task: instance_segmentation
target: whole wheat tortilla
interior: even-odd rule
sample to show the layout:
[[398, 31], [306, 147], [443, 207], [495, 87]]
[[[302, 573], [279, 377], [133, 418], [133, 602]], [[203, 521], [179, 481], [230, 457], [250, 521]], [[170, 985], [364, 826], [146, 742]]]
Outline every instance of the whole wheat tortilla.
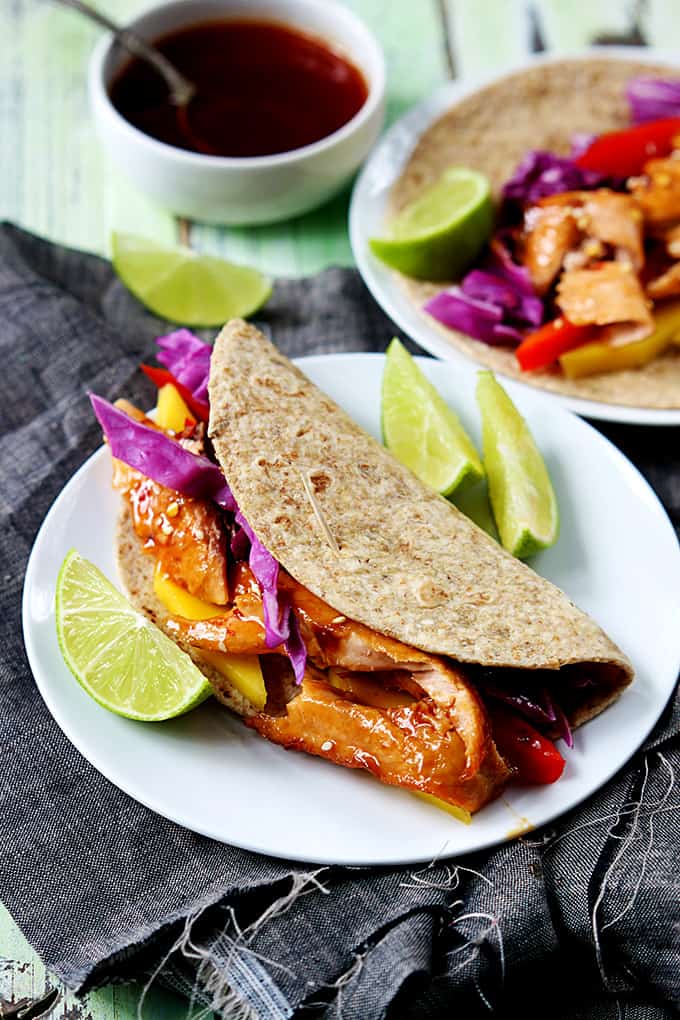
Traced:
[[[575, 134], [601, 133], [629, 126], [630, 120], [624, 92], [627, 81], [636, 75], [678, 77], [673, 67], [601, 57], [565, 60], [516, 72], [460, 101], [425, 131], [390, 194], [387, 217], [393, 217], [452, 165], [468, 166], [489, 176], [495, 196], [529, 150], [544, 149], [567, 155]], [[521, 372], [511, 349], [490, 346], [441, 324], [421, 310], [425, 301], [443, 289], [441, 284], [417, 281], [398, 275], [408, 295], [430, 325], [465, 355], [492, 369], [536, 387], [589, 400], [645, 408], [680, 408], [680, 349], [674, 348], [641, 369], [604, 374], [571, 381], [556, 372]]]
[[574, 721], [581, 721], [600, 710], [633, 678], [631, 664], [592, 619], [575, 607], [561, 591], [505, 551], [446, 500], [427, 488], [288, 360], [258, 330], [238, 319], [223, 328], [215, 343], [211, 361], [209, 434], [217, 457], [240, 508], [261, 542], [294, 578], [342, 614], [412, 646], [462, 662], [504, 667], [557, 669], [570, 664], [590, 664], [608, 689], [583, 706]]

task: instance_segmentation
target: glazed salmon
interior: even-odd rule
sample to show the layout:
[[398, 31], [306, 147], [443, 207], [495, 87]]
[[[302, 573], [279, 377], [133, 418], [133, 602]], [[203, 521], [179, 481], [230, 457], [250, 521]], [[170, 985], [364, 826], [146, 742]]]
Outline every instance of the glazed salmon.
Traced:
[[[281, 714], [260, 713], [246, 722], [277, 744], [306, 751], [350, 767], [366, 767], [385, 782], [423, 790], [454, 803], [479, 806], [506, 782], [510, 771], [494, 749], [483, 704], [462, 671], [447, 660], [415, 649], [344, 617], [281, 570], [278, 589], [293, 608], [308, 654], [309, 667], [304, 680]], [[233, 609], [222, 617], [201, 621], [172, 620], [168, 629], [184, 642], [202, 650], [259, 654], [278, 650], [265, 648], [263, 626], [252, 630], [253, 618], [244, 620], [237, 600]]]
[[557, 289], [557, 303], [564, 316], [575, 325], [604, 325], [624, 323], [632, 324], [637, 333], [636, 339], [640, 339], [650, 333], [653, 327], [653, 318], [649, 304], [638, 278], [631, 267], [619, 262], [605, 262], [591, 268], [567, 271], [562, 274]]
[[410, 706], [381, 709], [354, 702], [327, 684], [306, 675], [299, 693], [288, 705], [285, 716], [268, 716], [262, 713], [246, 719], [246, 724], [270, 740], [287, 748], [314, 754], [346, 767], [366, 769], [383, 782], [426, 793], [474, 812], [498, 794], [509, 778], [510, 772], [485, 728], [479, 736], [480, 766], [474, 773], [466, 765], [466, 748], [451, 714], [430, 699], [422, 698]]
[[654, 299], [660, 299], [680, 295], [680, 262], [676, 262], [667, 270], [661, 275], [652, 280], [647, 283], [647, 294]]
[[644, 175], [633, 182], [631, 189], [631, 194], [642, 211], [646, 223], [653, 227], [663, 224], [670, 224], [680, 219], [680, 160], [675, 158], [653, 159], [644, 166]]
[[535, 206], [526, 211], [522, 261], [529, 273], [532, 284], [539, 295], [546, 293], [561, 270], [566, 255], [578, 245], [580, 236], [573, 210], [568, 206], [564, 207], [555, 205], [547, 207]]

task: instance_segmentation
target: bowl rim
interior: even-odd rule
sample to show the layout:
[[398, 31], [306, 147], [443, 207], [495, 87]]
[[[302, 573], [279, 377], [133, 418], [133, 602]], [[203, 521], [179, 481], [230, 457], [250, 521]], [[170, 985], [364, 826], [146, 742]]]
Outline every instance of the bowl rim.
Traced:
[[[377, 114], [383, 105], [386, 88], [386, 66], [384, 52], [377, 38], [355, 12], [333, 0], [300, 0], [304, 6], [317, 8], [330, 18], [346, 22], [366, 40], [374, 66], [373, 80], [369, 81], [364, 67], [357, 65], [367, 81], [368, 93], [364, 103], [352, 118], [335, 131], [313, 143], [283, 152], [268, 155], [244, 157], [217, 156], [180, 148], [157, 139], [131, 124], [116, 108], [111, 101], [104, 79], [104, 68], [115, 42], [109, 32], [103, 34], [94, 46], [89, 60], [88, 75], [88, 87], [91, 103], [96, 113], [97, 107], [133, 142], [164, 158], [170, 158], [190, 166], [252, 170], [295, 164], [334, 148], [353, 135]], [[180, 4], [187, 0], [165, 0], [145, 7], [124, 26], [133, 29], [144, 18]], [[283, 16], [262, 18], [271, 23], [299, 27]], [[253, 17], [242, 20], [257, 20], [257, 12], [253, 11]], [[224, 0], [225, 14], [228, 14], [228, 0]]]

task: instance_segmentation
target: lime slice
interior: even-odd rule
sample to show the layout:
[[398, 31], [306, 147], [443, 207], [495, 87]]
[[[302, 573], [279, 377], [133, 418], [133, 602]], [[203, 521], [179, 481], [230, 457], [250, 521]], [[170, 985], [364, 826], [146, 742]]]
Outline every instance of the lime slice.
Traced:
[[476, 257], [490, 236], [493, 224], [493, 210], [488, 179], [476, 172], [459, 166], [447, 170], [438, 181], [402, 210], [390, 226], [390, 235], [386, 238], [374, 238], [369, 241], [372, 252], [388, 265], [408, 276], [431, 280], [451, 280], [457, 278]]
[[56, 619], [58, 640], [65, 662], [82, 687], [101, 705], [115, 713], [135, 720], [158, 721], [176, 717], [195, 707], [210, 695], [211, 687], [199, 669], [179, 647], [144, 616], [136, 611], [95, 566], [71, 549], [61, 566], [56, 587]]
[[127, 288], [145, 305], [158, 316], [183, 325], [204, 326], [220, 325], [231, 318], [248, 316], [261, 307], [271, 295], [271, 282], [256, 270], [212, 256], [199, 254], [187, 248], [161, 245], [150, 240], [129, 234], [112, 233], [112, 258], [114, 269]]
[[427, 485], [444, 495], [449, 495], [464, 482], [475, 482], [484, 477], [484, 471], [479, 455], [458, 418], [427, 379], [399, 340], [395, 338], [389, 345], [386, 355], [382, 391], [382, 431], [385, 444], [395, 457], [407, 466]]
[[490, 371], [478, 372], [477, 398], [482, 418], [483, 438], [483, 456], [488, 478], [490, 498], [502, 545], [516, 557], [525, 558], [555, 543], [559, 529], [559, 515], [555, 493], [545, 464], [526, 423], [505, 391]]

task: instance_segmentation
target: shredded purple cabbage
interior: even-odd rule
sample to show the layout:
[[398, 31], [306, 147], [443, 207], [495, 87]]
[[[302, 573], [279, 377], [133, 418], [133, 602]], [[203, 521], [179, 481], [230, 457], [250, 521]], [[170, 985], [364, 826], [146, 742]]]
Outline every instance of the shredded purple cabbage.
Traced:
[[502, 192], [504, 203], [522, 206], [536, 203], [539, 199], [563, 192], [577, 190], [586, 190], [598, 187], [606, 181], [605, 177], [596, 171], [586, 170], [579, 167], [573, 158], [559, 156], [544, 150], [531, 150], [522, 160], [512, 176], [505, 184]]
[[676, 117], [680, 117], [680, 78], [664, 79], [641, 77], [637, 77], [629, 80], [626, 87], [626, 95], [630, 108], [632, 121], [635, 125], [653, 120]]
[[236, 511], [236, 503], [219, 467], [206, 458], [193, 453], [163, 433], [131, 418], [123, 411], [96, 395], [89, 394], [94, 411], [109, 444], [112, 455], [158, 483], [190, 497], [211, 499], [225, 510]]
[[461, 287], [454, 286], [430, 299], [423, 307], [426, 312], [445, 325], [492, 345], [519, 343], [523, 337], [517, 329], [502, 325], [503, 309], [495, 304], [473, 298], [465, 294]]
[[540, 729], [556, 727], [559, 733], [559, 737], [563, 738], [569, 748], [573, 748], [573, 738], [570, 725], [565, 714], [555, 699], [545, 687], [528, 694], [526, 690], [511, 690], [485, 680], [483, 686], [483, 694], [512, 708], [529, 720], [537, 724]]
[[480, 269], [470, 271], [462, 282], [461, 289], [467, 297], [498, 306], [502, 309], [503, 319], [515, 324], [539, 326], [542, 321], [544, 309], [542, 300], [533, 293], [529, 294], [518, 288], [514, 283], [495, 272]]
[[233, 535], [230, 545], [230, 549], [234, 560], [238, 561], [247, 559], [249, 551], [250, 545], [247, 535], [243, 528], [239, 526]]
[[204, 401], [208, 401], [208, 384], [212, 346], [204, 342], [186, 329], [180, 329], [155, 340], [160, 349], [157, 358], [175, 377], [179, 382], [190, 390], [195, 398]]
[[484, 693], [494, 699], [515, 709], [530, 720], [544, 725], [554, 721], [554, 714], [550, 713], [539, 703], [538, 699], [533, 699], [524, 693], [514, 692], [501, 688], [493, 684], [485, 684]]
[[559, 731], [559, 736], [565, 740], [565, 742], [570, 749], [574, 747], [573, 737], [570, 725], [565, 714], [559, 705], [546, 689], [545, 696], [547, 703], [550, 707], [554, 715], [556, 725]]
[[514, 262], [502, 238], [498, 236], [492, 240], [490, 251], [480, 268], [471, 270], [463, 279], [459, 287], [455, 286], [441, 292], [425, 304], [424, 310], [444, 324], [491, 345], [517, 345], [523, 338], [522, 330], [541, 325], [544, 315], [543, 301], [534, 293], [527, 271]]
[[507, 245], [509, 237], [509, 231], [501, 230], [491, 240], [489, 254], [484, 263], [484, 267], [512, 284], [519, 293], [535, 297], [535, 292], [528, 270], [514, 261]]
[[250, 542], [249, 565], [262, 590], [266, 646], [272, 648], [283, 645], [291, 663], [297, 684], [303, 683], [307, 654], [292, 607], [283, 601], [278, 590], [279, 564], [260, 542], [240, 510], [238, 510], [234, 519]]

